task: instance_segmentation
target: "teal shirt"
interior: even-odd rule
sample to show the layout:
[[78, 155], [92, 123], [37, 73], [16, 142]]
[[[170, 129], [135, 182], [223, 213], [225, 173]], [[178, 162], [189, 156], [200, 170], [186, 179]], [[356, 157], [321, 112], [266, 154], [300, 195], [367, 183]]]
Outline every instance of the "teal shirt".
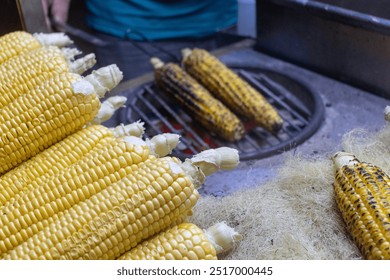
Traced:
[[88, 15], [87, 16], [87, 24], [92, 28], [104, 33], [123, 38], [127, 36], [136, 40], [143, 40], [139, 33], [151, 40], [158, 40], [180, 38], [197, 38], [207, 36], [236, 24], [237, 18], [237, 0], [87, 0]]

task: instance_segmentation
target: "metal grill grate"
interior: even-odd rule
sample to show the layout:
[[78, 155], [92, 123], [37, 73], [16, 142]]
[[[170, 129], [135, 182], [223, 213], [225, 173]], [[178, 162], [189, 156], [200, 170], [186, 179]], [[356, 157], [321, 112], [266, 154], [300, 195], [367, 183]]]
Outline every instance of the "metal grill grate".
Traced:
[[128, 103], [126, 109], [120, 112], [119, 121], [123, 123], [129, 123], [140, 119], [146, 123], [146, 136], [150, 137], [165, 132], [176, 133], [182, 136], [181, 143], [174, 151], [174, 155], [183, 159], [199, 152], [205, 149], [226, 146], [238, 149], [242, 160], [262, 158], [291, 149], [309, 138], [319, 127], [323, 118], [324, 108], [320, 97], [307, 86], [285, 74], [278, 73], [268, 70], [255, 68], [229, 66], [233, 69], [244, 79], [260, 91], [279, 112], [284, 121], [282, 129], [277, 133], [270, 133], [259, 127], [254, 126], [251, 122], [243, 120], [248, 133], [238, 142], [228, 142], [217, 137], [211, 132], [207, 131], [197, 124], [188, 113], [163, 93], [157, 89], [153, 82], [149, 82], [135, 89], [131, 89], [124, 93], [128, 97]]

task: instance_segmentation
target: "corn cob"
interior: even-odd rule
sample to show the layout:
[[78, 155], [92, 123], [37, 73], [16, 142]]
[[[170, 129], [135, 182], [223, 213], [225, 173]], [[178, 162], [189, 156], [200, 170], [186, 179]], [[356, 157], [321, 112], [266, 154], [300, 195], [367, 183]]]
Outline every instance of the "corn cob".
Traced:
[[388, 175], [378, 167], [369, 163], [361, 162], [353, 155], [348, 153], [340, 152], [333, 157], [336, 173], [334, 186], [336, 201], [348, 229], [357, 245], [366, 259], [390, 259], [390, 179]]
[[[84, 202], [79, 202], [56, 219], [36, 234], [1, 258], [22, 259], [77, 259], [81, 258], [90, 259], [108, 258], [105, 254], [114, 254], [111, 259], [115, 258], [125, 251], [120, 246], [129, 247], [130, 242], [134, 243], [148, 237], [162, 229], [186, 213], [195, 203], [198, 197], [197, 193], [182, 176], [175, 176], [171, 178], [165, 174], [169, 171], [169, 165], [166, 159], [157, 160], [152, 158], [139, 166], [129, 166], [129, 175], [119, 182], [111, 183], [103, 190]], [[121, 252], [109, 252], [117, 247]], [[164, 172], [164, 180], [160, 172]], [[82, 232], [83, 236], [77, 235]]]
[[129, 136], [131, 135], [140, 137], [143, 132], [143, 128], [137, 123], [119, 127], [121, 128], [110, 129], [100, 125], [89, 126], [67, 137], [63, 140], [39, 153], [34, 157], [6, 173], [0, 177], [0, 208], [12, 199], [43, 184], [46, 180], [63, 170], [78, 162], [88, 154], [100, 149], [105, 145], [114, 141], [116, 137]]
[[[11, 238], [4, 238], [4, 234], [15, 228], [18, 223], [4, 225], [0, 226], [1, 240], [0, 245], [1, 257], [5, 259], [115, 259], [149, 237], [183, 220], [191, 211], [199, 196], [195, 185], [205, 179], [201, 176], [205, 171], [187, 161], [182, 165], [178, 159], [169, 157], [157, 158], [150, 156], [147, 160], [138, 164], [128, 165], [123, 170], [124, 177], [112, 181], [100, 179], [102, 186], [95, 186], [101, 189], [92, 191], [93, 195], [87, 197], [86, 188], [81, 186], [73, 195], [66, 195], [61, 198], [63, 204], [55, 210], [62, 212], [53, 215], [46, 226], [37, 231], [32, 235], [28, 234], [34, 227], [28, 227], [23, 230], [17, 230]], [[215, 165], [219, 161], [221, 166], [231, 166], [224, 161], [235, 160], [238, 164], [238, 155], [236, 150], [226, 148], [218, 150], [218, 154], [223, 160], [214, 159]], [[55, 195], [55, 191], [37, 197], [31, 205], [35, 205], [42, 199]], [[31, 212], [40, 218], [40, 213], [45, 213], [36, 208], [36, 210], [28, 209], [24, 211], [33, 219]], [[20, 216], [25, 213], [15, 212], [11, 215], [7, 212], [7, 216]], [[66, 209], [63, 208], [70, 203], [75, 205]], [[28, 218], [21, 218], [21, 222], [28, 221]], [[37, 222], [37, 226], [43, 223], [42, 220]], [[195, 157], [202, 157], [201, 153]]]
[[39, 87], [21, 96], [0, 110], [0, 174], [4, 173], [69, 135], [77, 131], [94, 118], [100, 108], [99, 97], [103, 96], [106, 91], [116, 86], [122, 78], [122, 74], [114, 64], [100, 69], [84, 78], [76, 74], [64, 73], [48, 80]]
[[216, 260], [218, 255], [229, 250], [234, 246], [235, 242], [241, 239], [241, 236], [223, 222], [215, 225], [204, 231], [194, 224], [188, 223], [183, 223], [158, 234], [140, 244], [136, 247], [122, 255], [118, 260]]
[[[44, 180], [35, 179], [26, 183], [25, 190], [14, 199], [6, 203], [0, 210], [8, 215], [1, 220], [0, 226], [3, 225], [3, 231], [0, 230], [0, 252], [11, 249], [24, 240], [20, 236], [31, 236], [46, 226], [52, 221], [53, 209], [68, 209], [75, 203], [87, 199], [90, 193], [96, 193], [105, 188], [104, 183], [108, 183], [112, 184], [127, 174], [128, 171], [136, 168], [135, 165], [146, 160], [150, 153], [154, 154], [153, 148], [139, 138], [130, 136], [122, 139], [117, 139], [114, 137], [105, 137], [90, 151], [86, 155], [81, 155], [79, 160], [75, 162], [71, 162], [68, 167], [63, 168], [52, 174], [42, 165]], [[177, 138], [168, 136], [165, 145], [169, 145], [173, 146]], [[87, 192], [84, 192], [79, 199], [80, 188], [86, 188]], [[63, 200], [61, 196], [71, 196], [72, 198]], [[47, 195], [51, 196], [36, 200], [32, 198], [43, 197]], [[21, 218], [16, 215], [22, 213], [25, 216]], [[36, 221], [36, 216], [45, 218]], [[25, 209], [30, 209], [33, 213], [27, 213]], [[160, 143], [156, 146], [163, 146]], [[82, 185], [77, 185], [80, 181]], [[153, 143], [153, 139], [149, 140]]]
[[0, 66], [0, 109], [10, 103], [18, 97], [37, 87], [45, 81], [59, 74], [69, 72], [80, 74], [92, 67], [96, 62], [94, 54], [90, 54], [73, 62], [69, 61], [73, 59], [74, 55], [78, 54], [78, 51], [74, 49], [68, 49], [65, 52], [56, 47], [42, 47], [9, 60], [1, 65]]
[[114, 141], [106, 144], [103, 148], [91, 153], [86, 156], [77, 164], [75, 164], [66, 169], [62, 170], [41, 185], [33, 187], [15, 200], [10, 203], [5, 204], [0, 210], [3, 214], [0, 220], [0, 252], [3, 253], [24, 240], [22, 238], [29, 237], [36, 233], [48, 224], [52, 216], [65, 210], [99, 192], [104, 189], [108, 185], [116, 182], [126, 175], [126, 169], [144, 161], [149, 157], [149, 151], [146, 146], [141, 146], [132, 144], [125, 141]]
[[264, 96], [242, 79], [225, 65], [217, 58], [205, 50], [195, 48], [192, 51], [188, 49], [183, 49], [183, 65], [186, 71], [206, 87], [216, 98], [220, 100], [235, 113], [254, 121], [258, 125], [271, 132], [276, 132], [281, 128], [283, 121], [274, 107], [268, 102]]
[[62, 33], [58, 33], [46, 34], [41, 33], [32, 35], [32, 34], [22, 31], [16, 31], [4, 35], [0, 37], [0, 64], [14, 57], [27, 52], [32, 51], [40, 47], [49, 45], [61, 47], [71, 44], [72, 42], [69, 37]]
[[152, 58], [151, 62], [155, 69], [155, 79], [156, 83], [160, 89], [168, 93], [182, 105], [186, 107], [194, 115], [194, 119], [203, 125], [207, 130], [214, 132], [221, 137], [229, 141], [235, 141], [241, 139], [244, 133], [244, 127], [240, 120], [228, 109], [219, 101], [212, 97], [212, 95], [202, 86], [177, 65], [172, 63], [165, 64], [156, 58]]

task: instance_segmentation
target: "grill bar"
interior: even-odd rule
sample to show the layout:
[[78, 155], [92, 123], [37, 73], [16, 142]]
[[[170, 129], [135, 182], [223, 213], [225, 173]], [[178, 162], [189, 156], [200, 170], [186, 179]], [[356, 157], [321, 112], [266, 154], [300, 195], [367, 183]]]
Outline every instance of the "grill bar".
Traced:
[[[181, 135], [182, 133], [175, 129], [166, 118], [162, 116], [158, 110], [145, 98], [141, 98], [143, 97], [141, 93], [140, 93], [136, 95], [138, 95], [140, 101], [145, 104], [148, 108], [150, 108], [153, 113], [158, 117], [159, 117], [162, 122], [169, 128], [171, 133], [175, 133]], [[157, 126], [139, 109], [135, 106], [133, 106], [140, 114], [140, 116], [144, 119], [146, 123], [150, 124], [157, 133], [158, 134], [160, 134], [164, 132]], [[199, 150], [192, 145], [192, 143], [185, 138], [181, 137], [181, 142], [194, 153], [195, 153]], [[156, 134], [151, 134], [153, 135], [147, 135], [150, 137], [154, 136]]]
[[275, 82], [264, 74], [258, 74], [260, 75], [255, 75], [257, 76], [259, 81], [266, 86], [273, 92], [279, 92], [281, 97], [286, 104], [290, 105], [290, 109], [296, 111], [302, 115], [302, 116], [305, 120], [309, 118], [311, 114], [309, 110], [304, 106], [306, 105], [295, 96], [293, 95], [285, 88], [282, 85]]
[[300, 115], [294, 110], [272, 91], [263, 84], [258, 80], [251, 76], [245, 71], [240, 71], [239, 73], [248, 81], [257, 88], [259, 89], [273, 100], [279, 105], [285, 109], [295, 117], [300, 120], [303, 124], [307, 124], [308, 123], [306, 119]]
[[145, 104], [148, 109], [153, 113], [168, 127], [170, 131], [174, 133], [178, 133], [178, 132], [164, 116], [157, 110], [155, 106], [154, 106], [149, 102], [147, 98], [139, 98], [141, 97], [141, 93], [138, 93], [139, 100], [144, 104]]

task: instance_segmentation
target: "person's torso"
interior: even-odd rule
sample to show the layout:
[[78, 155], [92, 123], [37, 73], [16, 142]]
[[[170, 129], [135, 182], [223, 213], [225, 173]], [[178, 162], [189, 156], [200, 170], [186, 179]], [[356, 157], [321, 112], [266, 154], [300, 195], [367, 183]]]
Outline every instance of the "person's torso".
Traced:
[[231, 26], [235, 24], [237, 19], [237, 0], [109, 0], [105, 1], [101, 0], [87, 0], [88, 13], [87, 22], [90, 27], [99, 31], [123, 38], [127, 37], [138, 40], [159, 40], [163, 39], [204, 37]]

